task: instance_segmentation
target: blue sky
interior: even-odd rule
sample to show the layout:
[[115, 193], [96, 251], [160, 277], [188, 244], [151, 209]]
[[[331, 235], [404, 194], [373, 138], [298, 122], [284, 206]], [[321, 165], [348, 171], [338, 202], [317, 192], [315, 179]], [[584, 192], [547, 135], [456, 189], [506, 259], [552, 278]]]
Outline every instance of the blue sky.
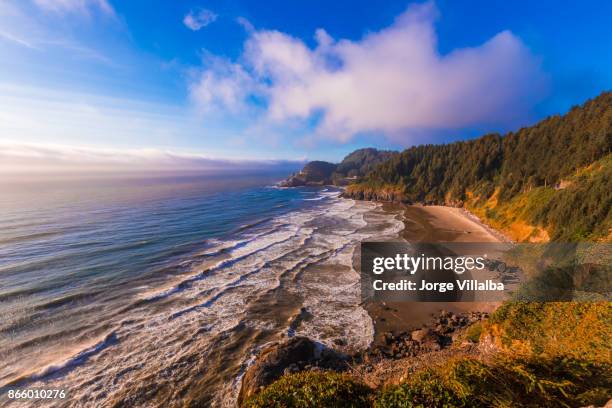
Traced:
[[486, 132], [512, 130], [571, 107], [612, 87], [612, 28], [606, 18], [612, 15], [612, 2], [514, 1], [420, 2], [392, 1], [230, 1], [5, 0], [0, 3], [0, 145], [5, 162], [20, 163], [28, 156], [55, 155], [66, 161], [77, 152], [79, 157], [122, 156], [127, 161], [142, 157], [255, 159], [323, 159], [336, 161], [355, 148], [369, 146], [397, 150], [417, 143], [439, 143], [477, 136]]

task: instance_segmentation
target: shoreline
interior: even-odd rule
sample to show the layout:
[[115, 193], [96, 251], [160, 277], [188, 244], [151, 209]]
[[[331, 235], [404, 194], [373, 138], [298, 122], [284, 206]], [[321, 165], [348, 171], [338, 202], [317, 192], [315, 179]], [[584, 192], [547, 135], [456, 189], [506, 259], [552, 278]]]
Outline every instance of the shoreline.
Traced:
[[[447, 242], [510, 242], [500, 233], [494, 231], [464, 209], [444, 206], [407, 205], [403, 204], [385, 203], [382, 208], [391, 213], [402, 212], [404, 228], [399, 234], [399, 238], [408, 242], [424, 242], [428, 243]], [[502, 302], [390, 302], [386, 304], [368, 304], [364, 306], [373, 321], [374, 329], [374, 339], [370, 348], [385, 347], [385, 334], [408, 332], [424, 327], [443, 310], [458, 314], [462, 313], [479, 312], [489, 313], [495, 310]]]
[[[458, 350], [447, 347], [455, 340], [456, 335], [463, 333], [470, 325], [485, 319], [500, 305], [501, 301], [490, 302], [420, 302], [370, 303], [360, 304], [372, 323], [373, 332], [372, 341], [366, 348], [347, 353], [345, 339], [327, 346], [305, 333], [281, 339], [261, 350], [242, 375], [237, 399], [240, 404], [259, 390], [285, 374], [314, 371], [349, 371], [356, 377], [373, 388], [396, 381], [405, 373], [407, 368], [418, 365], [427, 365], [433, 361], [439, 361], [463, 354], [477, 352], [472, 348]], [[403, 229], [384, 237], [382, 241], [398, 241], [434, 243], [465, 242], [497, 243], [503, 241], [483, 225], [469, 217], [460, 208], [387, 203], [377, 203], [384, 214], [403, 223]], [[359, 271], [360, 251], [352, 251], [353, 270]], [[308, 317], [307, 308], [299, 312], [296, 322], [301, 319], [301, 313]], [[372, 228], [378, 230], [382, 225], [379, 220]], [[415, 337], [415, 331], [423, 335]]]

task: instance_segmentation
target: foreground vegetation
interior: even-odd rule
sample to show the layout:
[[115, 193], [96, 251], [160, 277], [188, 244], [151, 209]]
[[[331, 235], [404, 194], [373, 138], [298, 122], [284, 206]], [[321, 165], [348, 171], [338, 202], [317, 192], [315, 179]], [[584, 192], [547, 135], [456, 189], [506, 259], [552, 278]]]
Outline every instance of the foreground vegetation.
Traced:
[[369, 407], [371, 403], [372, 390], [346, 374], [342, 374], [334, 372], [301, 372], [293, 374], [286, 375], [246, 402], [243, 406], [252, 408], [261, 407], [276, 407], [280, 408], [289, 407], [303, 408], [308, 407]]
[[438, 365], [424, 369], [412, 375], [403, 383], [384, 387], [377, 390], [368, 388], [349, 375], [332, 372], [309, 372], [286, 375], [245, 403], [247, 407], [500, 407], [556, 407], [603, 406], [612, 396], [612, 371], [610, 331], [612, 315], [612, 307], [609, 302], [595, 303], [569, 303], [507, 303], [495, 312], [489, 321], [472, 328], [467, 334], [486, 347], [495, 345], [497, 353], [485, 357], [455, 358]]

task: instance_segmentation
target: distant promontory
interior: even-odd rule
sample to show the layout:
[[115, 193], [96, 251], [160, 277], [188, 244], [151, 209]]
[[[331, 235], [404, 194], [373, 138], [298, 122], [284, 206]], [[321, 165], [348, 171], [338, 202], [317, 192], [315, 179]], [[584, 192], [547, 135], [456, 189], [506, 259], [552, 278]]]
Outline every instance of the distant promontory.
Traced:
[[398, 154], [399, 152], [378, 150], [374, 148], [363, 148], [355, 151], [346, 156], [341, 163], [337, 164], [323, 161], [312, 161], [307, 163], [301, 171], [292, 175], [278, 185], [282, 187], [317, 186], [326, 185], [347, 185], [358, 180], [370, 172], [374, 167], [383, 162]]

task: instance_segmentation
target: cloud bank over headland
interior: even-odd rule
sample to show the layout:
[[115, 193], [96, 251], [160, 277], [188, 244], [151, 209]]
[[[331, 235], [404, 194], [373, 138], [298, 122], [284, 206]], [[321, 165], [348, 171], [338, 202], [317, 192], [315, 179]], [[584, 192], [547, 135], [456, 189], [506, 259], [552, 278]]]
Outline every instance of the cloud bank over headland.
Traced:
[[0, 174], [41, 174], [52, 175], [58, 173], [70, 173], [74, 174], [95, 173], [150, 172], [179, 171], [216, 172], [239, 171], [254, 171], [295, 170], [304, 164], [299, 161], [277, 160], [244, 160], [212, 158], [202, 154], [185, 153], [158, 149], [110, 149], [60, 145], [42, 144], [29, 144], [13, 142], [0, 142]]
[[455, 49], [445, 54], [439, 53], [434, 23], [438, 17], [438, 10], [432, 2], [411, 6], [388, 27], [366, 35], [358, 41], [332, 38], [323, 28], [315, 32], [316, 46], [310, 47], [302, 40], [282, 32], [271, 30], [257, 30], [247, 26], [249, 33], [242, 56], [236, 61], [207, 56], [204, 67], [190, 89], [192, 97], [204, 110], [231, 113], [250, 111], [264, 116], [266, 121], [276, 123], [296, 122], [314, 123], [317, 136], [344, 142], [364, 132], [381, 132], [392, 138], [398, 138], [412, 130], [445, 130], [487, 125], [511, 125], [527, 117], [530, 110], [542, 95], [547, 80], [540, 68], [539, 60], [511, 31], [502, 31], [482, 44], [472, 47]]

